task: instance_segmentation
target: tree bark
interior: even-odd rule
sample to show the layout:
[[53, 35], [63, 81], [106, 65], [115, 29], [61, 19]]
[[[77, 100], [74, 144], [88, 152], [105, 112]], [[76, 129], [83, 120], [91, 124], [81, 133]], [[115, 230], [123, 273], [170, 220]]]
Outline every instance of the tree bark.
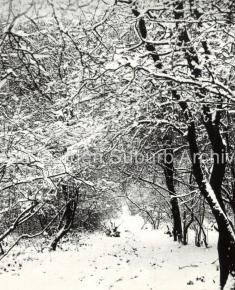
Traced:
[[75, 200], [70, 200], [67, 204], [65, 210], [61, 219], [59, 229], [57, 233], [54, 238], [49, 247], [50, 250], [55, 251], [60, 240], [68, 233], [71, 228], [73, 223], [76, 206], [77, 205]]
[[191, 218], [187, 224], [186, 221], [186, 212], [184, 212], [184, 222], [183, 237], [183, 244], [186, 245], [188, 244], [188, 230], [191, 225], [194, 221], [194, 215], [195, 214], [191, 213]]
[[[70, 199], [66, 204], [65, 209], [61, 218], [60, 223], [59, 221], [58, 231], [56, 234], [49, 247], [50, 250], [55, 251], [59, 242], [70, 230], [73, 224], [75, 214], [77, 206], [78, 200], [78, 189], [76, 189], [74, 195], [75, 193], [75, 197]], [[67, 186], [63, 185], [62, 188], [63, 193], [65, 197], [65, 199], [69, 199], [68, 198]]]
[[164, 171], [166, 183], [166, 185], [169, 191], [170, 195], [170, 199], [171, 207], [173, 222], [173, 233], [174, 241], [177, 241], [182, 242], [182, 227], [181, 216], [177, 197], [176, 196], [175, 188], [174, 183], [174, 176], [173, 155], [173, 149], [169, 148], [165, 150]]
[[[221, 289], [223, 289], [226, 283], [229, 273], [235, 277], [235, 236], [234, 229], [231, 224], [230, 220], [228, 218], [217, 197], [219, 193], [218, 188], [216, 194], [214, 191], [211, 184], [208, 182], [203, 174], [200, 163], [199, 150], [197, 145], [195, 124], [192, 120], [188, 128], [188, 140], [190, 149], [190, 153], [192, 162], [193, 173], [202, 195], [203, 195], [208, 203], [215, 218], [218, 226], [219, 235], [218, 244], [218, 250], [220, 266], [220, 281]], [[220, 175], [220, 179], [223, 179], [224, 175]], [[217, 165], [215, 162], [214, 169]], [[185, 110], [185, 114], [188, 114]], [[187, 120], [189, 118], [186, 116]]]

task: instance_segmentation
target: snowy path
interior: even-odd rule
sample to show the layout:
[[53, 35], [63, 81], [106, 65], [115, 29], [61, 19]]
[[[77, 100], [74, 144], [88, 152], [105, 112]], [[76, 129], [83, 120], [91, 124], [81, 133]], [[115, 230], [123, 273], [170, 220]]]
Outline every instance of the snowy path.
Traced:
[[[218, 289], [218, 271], [216, 271], [216, 263], [212, 264], [216, 259], [216, 251], [214, 247], [209, 249], [201, 248], [197, 248], [193, 246], [181, 246], [177, 243], [173, 243], [171, 239], [159, 231], [143, 231], [135, 235], [129, 232], [124, 232], [120, 238], [110, 238], [100, 234], [93, 234], [79, 241], [84, 244], [76, 251], [63, 251], [59, 250], [54, 253], [46, 253], [37, 255], [37, 260], [27, 262], [19, 273], [5, 273], [0, 276], [0, 281], [1, 289], [8, 290], [73, 290], [77, 289], [86, 290], [106, 290], [110, 289], [117, 290], [187, 290], [191, 289], [194, 290], [211, 290]], [[186, 284], [190, 281], [191, 285]]]

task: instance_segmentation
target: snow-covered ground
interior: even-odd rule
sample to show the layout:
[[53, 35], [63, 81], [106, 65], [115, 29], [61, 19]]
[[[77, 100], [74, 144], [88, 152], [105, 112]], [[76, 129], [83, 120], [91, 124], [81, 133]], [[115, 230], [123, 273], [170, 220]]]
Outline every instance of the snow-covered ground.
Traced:
[[[121, 226], [122, 231], [120, 238], [108, 237], [101, 233], [88, 234], [81, 237], [79, 247], [62, 251], [60, 248], [55, 252], [45, 252], [34, 256], [36, 259], [25, 262], [20, 270], [6, 272], [1, 270], [0, 281], [1, 289], [8, 290], [105, 290], [111, 289], [116, 290], [197, 290], [210, 290], [219, 289], [218, 284], [219, 275], [216, 246], [216, 242], [209, 238], [210, 248], [198, 248], [192, 245], [182, 246], [175, 242], [161, 231], [144, 230], [140, 230], [139, 226], [141, 221], [133, 217], [129, 217]], [[226, 289], [232, 289], [233, 281], [230, 280]], [[2, 264], [8, 261], [3, 259]]]

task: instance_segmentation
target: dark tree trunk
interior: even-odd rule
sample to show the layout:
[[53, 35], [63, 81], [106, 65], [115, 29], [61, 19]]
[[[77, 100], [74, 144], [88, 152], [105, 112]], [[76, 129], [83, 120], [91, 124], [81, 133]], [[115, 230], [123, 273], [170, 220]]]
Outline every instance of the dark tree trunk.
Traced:
[[235, 225], [235, 165], [234, 160], [230, 165], [231, 168], [230, 172], [231, 170], [231, 175], [232, 179], [231, 186], [232, 195], [230, 203], [231, 205], [232, 211], [233, 209], [234, 221], [234, 227]]
[[[74, 193], [72, 193], [76, 196], [72, 198], [65, 204], [65, 209], [59, 223], [58, 230], [56, 234], [49, 247], [49, 249], [55, 251], [58, 243], [70, 230], [73, 224], [75, 214], [77, 206], [78, 200], [78, 189], [76, 189]], [[62, 188], [63, 194], [66, 200], [70, 197], [67, 191], [67, 186], [62, 184]]]
[[59, 229], [50, 245], [49, 249], [55, 251], [58, 243], [69, 231], [71, 228], [73, 223], [76, 206], [77, 205], [75, 200], [70, 200], [66, 205], [65, 210], [60, 221]]
[[4, 250], [1, 242], [0, 245], [0, 255], [3, 255], [4, 254]]
[[[199, 152], [196, 139], [196, 135], [195, 124], [191, 120], [188, 130], [188, 140], [189, 144], [193, 170], [194, 175], [202, 195], [204, 196], [209, 205], [216, 220], [218, 227], [219, 234], [218, 245], [218, 250], [220, 266], [220, 281], [221, 289], [223, 289], [226, 283], [229, 273], [235, 276], [235, 236], [234, 229], [231, 224], [222, 205], [217, 197], [219, 194], [218, 188], [216, 188], [216, 193], [213, 189], [211, 184], [207, 181], [202, 172], [200, 163]], [[220, 184], [223, 178], [223, 174], [219, 175], [215, 175], [211, 174], [220, 180], [216, 184]], [[213, 168], [216, 168], [217, 164], [215, 162]], [[221, 166], [221, 164], [218, 165]]]
[[166, 183], [168, 189], [170, 194], [170, 199], [171, 207], [173, 222], [173, 233], [174, 241], [182, 241], [182, 225], [180, 211], [177, 197], [176, 196], [175, 188], [174, 183], [174, 177], [173, 156], [173, 149], [169, 148], [165, 150], [164, 165], [164, 171]]
[[183, 244], [186, 245], [188, 244], [188, 230], [191, 225], [194, 221], [194, 215], [195, 214], [191, 213], [191, 218], [189, 222], [187, 224], [186, 221], [186, 212], [184, 212], [184, 221], [183, 236]]
[[201, 246], [201, 237], [203, 233], [203, 239], [205, 247], [208, 247], [207, 238], [206, 232], [205, 231], [203, 225], [205, 214], [205, 201], [203, 198], [202, 205], [202, 214], [200, 211], [200, 215], [199, 218], [195, 217], [195, 222], [196, 220], [199, 230], [198, 228], [198, 233], [196, 237], [195, 245], [199, 247]]

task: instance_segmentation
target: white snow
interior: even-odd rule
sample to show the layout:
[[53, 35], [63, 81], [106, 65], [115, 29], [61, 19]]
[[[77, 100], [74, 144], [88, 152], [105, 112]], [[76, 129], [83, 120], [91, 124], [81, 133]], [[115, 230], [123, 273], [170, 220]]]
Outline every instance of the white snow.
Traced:
[[[209, 236], [209, 242], [211, 247], [207, 249], [203, 247], [198, 248], [193, 245], [184, 246], [172, 241], [173, 239], [164, 234], [162, 230], [140, 230], [140, 226], [142, 222], [140, 217], [128, 216], [125, 212], [121, 218], [121, 238], [108, 237], [101, 233], [86, 234], [82, 235], [76, 246], [63, 244], [64, 250], [59, 249], [55, 252], [46, 252], [35, 255], [33, 259], [24, 263], [22, 269], [16, 272], [10, 272], [6, 273], [1, 270], [0, 283], [2, 289], [7, 290], [87, 290], [151, 290], [212, 290], [219, 289], [219, 276], [216, 245], [216, 237], [214, 234]], [[226, 289], [231, 289], [232, 281], [230, 280]], [[26, 254], [18, 255], [18, 259]], [[2, 263], [8, 262], [3, 259]]]

